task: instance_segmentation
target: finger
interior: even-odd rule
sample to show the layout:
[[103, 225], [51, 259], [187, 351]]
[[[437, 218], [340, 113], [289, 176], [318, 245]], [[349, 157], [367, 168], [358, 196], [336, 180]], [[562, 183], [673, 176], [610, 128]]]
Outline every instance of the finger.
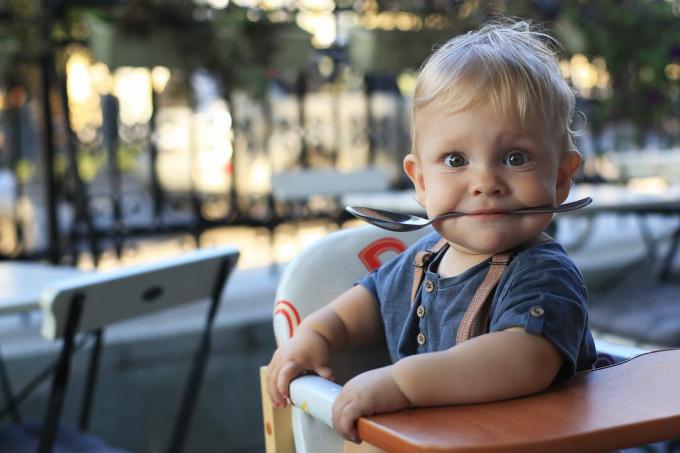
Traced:
[[356, 443], [360, 442], [356, 426], [356, 422], [360, 415], [359, 408], [355, 405], [349, 405], [347, 409], [343, 415], [343, 420], [341, 423], [343, 424], [343, 428], [346, 432], [349, 440], [351, 440]]
[[316, 367], [313, 371], [319, 375], [319, 376], [329, 380], [334, 380], [334, 374], [332, 370], [329, 366], [322, 366], [320, 367]]
[[349, 435], [349, 440], [357, 444], [360, 444], [362, 441], [359, 436], [356, 427], [352, 427], [350, 430]]
[[276, 366], [272, 366], [271, 372], [268, 366], [267, 389], [271, 400], [274, 407], [285, 407], [285, 399], [278, 389], [277, 383], [280, 372], [280, 367]]
[[341, 423], [342, 427], [343, 435], [346, 439], [351, 441], [355, 443], [360, 443], [361, 441], [358, 435], [358, 432], [356, 426], [356, 422], [352, 421], [352, 417], [343, 417], [343, 421]]
[[273, 407], [278, 408], [283, 406], [284, 399], [278, 390], [275, 383], [268, 383], [268, 391], [270, 399], [272, 403]]
[[332, 415], [331, 413], [332, 426], [336, 431], [339, 430], [335, 427], [338, 427], [340, 423], [340, 419], [345, 405], [345, 403], [342, 392], [336, 398], [332, 406]]
[[298, 364], [290, 363], [283, 366], [279, 372], [276, 385], [278, 391], [283, 398], [289, 398], [289, 387], [290, 381], [301, 374], [304, 370]]
[[356, 421], [360, 415], [359, 408], [354, 404], [350, 403], [338, 408], [339, 412], [338, 417], [334, 419], [334, 426], [337, 432], [346, 439], [359, 444], [361, 440], [360, 440], [356, 426]]
[[332, 408], [332, 426], [335, 431], [344, 438], [351, 440], [345, 433], [343, 426], [343, 415], [346, 410], [346, 408], [348, 401], [341, 392], [334, 402]]

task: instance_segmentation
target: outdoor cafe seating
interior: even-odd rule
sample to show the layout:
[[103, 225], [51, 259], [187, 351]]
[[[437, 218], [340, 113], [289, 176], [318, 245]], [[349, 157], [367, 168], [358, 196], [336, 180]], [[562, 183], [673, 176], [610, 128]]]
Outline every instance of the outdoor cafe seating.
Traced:
[[[102, 440], [88, 433], [91, 415], [95, 408], [95, 391], [104, 342], [104, 328], [128, 319], [137, 318], [184, 304], [208, 301], [204, 328], [196, 347], [192, 366], [186, 379], [182, 394], [178, 388], [178, 409], [174, 419], [171, 437], [168, 441], [167, 452], [182, 452], [210, 351], [212, 329], [223, 291], [239, 257], [239, 251], [232, 246], [188, 252], [178, 257], [147, 264], [127, 267], [108, 272], [72, 272], [68, 278], [62, 278], [57, 271], [54, 281], [43, 289], [40, 304], [43, 315], [41, 334], [48, 340], [62, 340], [59, 358], [23, 388], [12, 394], [6, 373], [1, 375], [5, 399], [2, 417], [11, 416], [13, 422], [0, 428], [0, 452], [50, 451], [71, 452], [118, 452], [123, 450], [109, 446]], [[72, 427], [62, 421], [73, 363], [73, 354], [85, 345], [91, 343], [87, 375], [82, 389], [78, 428]], [[21, 415], [21, 403], [46, 377], [51, 377], [51, 387], [44, 419], [37, 422], [24, 421]], [[129, 394], [132, 398], [137, 390], [129, 389]], [[23, 270], [30, 274], [32, 270], [30, 265]]]
[[[366, 442], [388, 451], [496, 451], [500, 452], [555, 451], [605, 451], [678, 438], [680, 422], [680, 385], [674, 377], [680, 372], [680, 349], [668, 349], [639, 355], [640, 350], [596, 340], [597, 349], [608, 364], [593, 371], [581, 372], [566, 384], [537, 395], [500, 402], [450, 407], [409, 409], [360, 419], [358, 425], [359, 434]], [[333, 233], [307, 248], [290, 263], [281, 278], [277, 292], [273, 323], [278, 345], [289, 339], [304, 317], [340, 293], [382, 262], [401, 251], [429, 230], [395, 234], [368, 226]], [[266, 367], [261, 372], [264, 431], [267, 452], [289, 452], [342, 451], [342, 440], [332, 428], [331, 413], [332, 404], [342, 387], [317, 376], [307, 375], [297, 378], [290, 385], [292, 408], [272, 409], [266, 390]], [[388, 363], [386, 351], [379, 349], [334, 357], [334, 370], [340, 384], [359, 371]]]

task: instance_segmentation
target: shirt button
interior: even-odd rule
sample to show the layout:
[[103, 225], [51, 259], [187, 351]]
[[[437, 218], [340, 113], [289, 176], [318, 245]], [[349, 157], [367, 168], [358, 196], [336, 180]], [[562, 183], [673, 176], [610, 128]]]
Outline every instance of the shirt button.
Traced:
[[419, 318], [423, 318], [425, 314], [425, 310], [424, 306], [420, 305], [421, 306], [418, 306], [416, 313]]
[[427, 292], [431, 292], [433, 291], [435, 286], [433, 282], [429, 280], [426, 280], [424, 283], [424, 287]]
[[544, 310], [542, 307], [538, 306], [533, 306], [532, 308], [531, 306], [530, 312], [531, 316], [538, 318], [543, 316], [544, 314]]
[[420, 346], [424, 345], [426, 341], [426, 338], [424, 334], [423, 333], [419, 333], [417, 336], [417, 341]]

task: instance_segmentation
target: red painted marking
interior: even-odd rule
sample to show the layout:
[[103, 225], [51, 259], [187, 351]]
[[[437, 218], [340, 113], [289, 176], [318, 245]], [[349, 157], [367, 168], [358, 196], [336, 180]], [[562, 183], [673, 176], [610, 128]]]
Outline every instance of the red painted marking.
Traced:
[[378, 256], [387, 251], [394, 251], [397, 253], [403, 252], [407, 247], [403, 242], [393, 237], [386, 237], [377, 240], [371, 243], [358, 253], [358, 257], [368, 270], [371, 271], [380, 267], [381, 262]]
[[290, 302], [285, 300], [281, 300], [276, 302], [275, 307], [278, 307], [279, 305], [283, 305], [287, 307], [294, 315], [298, 325], [301, 321], [301, 318], [297, 310], [294, 305]]
[[289, 332], [289, 338], [293, 336], [294, 328], [294, 326], [291, 318], [289, 313], [283, 308], [279, 308], [281, 309], [277, 309], [274, 313], [276, 315], [280, 314], [284, 316], [288, 324]]

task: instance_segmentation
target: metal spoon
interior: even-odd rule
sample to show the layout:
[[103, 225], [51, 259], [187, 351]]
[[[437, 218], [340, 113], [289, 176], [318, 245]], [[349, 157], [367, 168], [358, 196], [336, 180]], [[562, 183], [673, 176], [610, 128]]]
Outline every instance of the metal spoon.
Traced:
[[[435, 222], [446, 218], [463, 216], [468, 213], [454, 211], [442, 214], [432, 219], [423, 218], [418, 216], [402, 213], [371, 208], [354, 206], [347, 206], [346, 210], [355, 216], [373, 225], [387, 230], [399, 232], [405, 232], [417, 230], [425, 227]], [[520, 209], [508, 212], [508, 214], [523, 214], [550, 213], [570, 211], [582, 208], [590, 204], [592, 200], [591, 196], [554, 207], [546, 206], [533, 207]]]

